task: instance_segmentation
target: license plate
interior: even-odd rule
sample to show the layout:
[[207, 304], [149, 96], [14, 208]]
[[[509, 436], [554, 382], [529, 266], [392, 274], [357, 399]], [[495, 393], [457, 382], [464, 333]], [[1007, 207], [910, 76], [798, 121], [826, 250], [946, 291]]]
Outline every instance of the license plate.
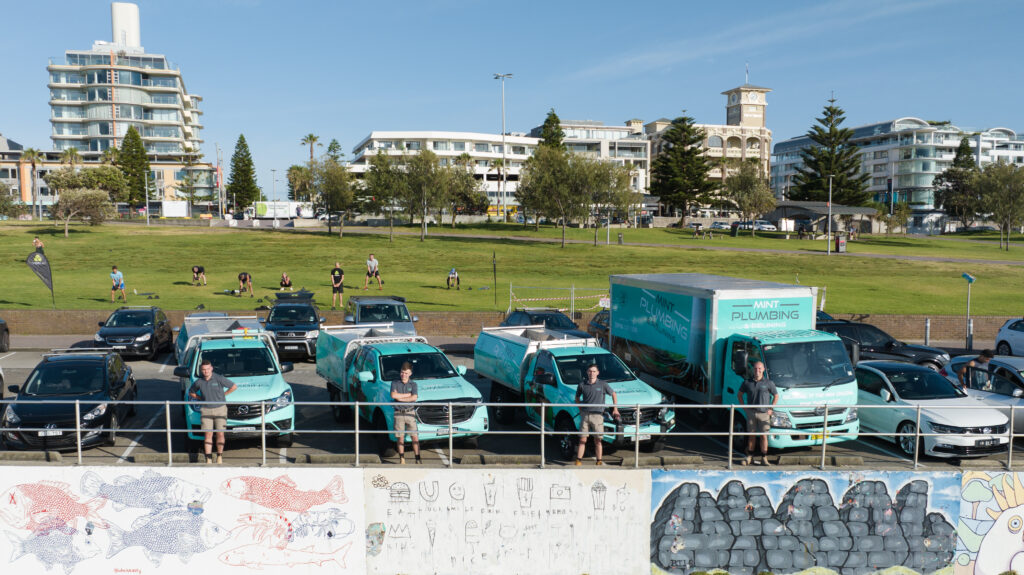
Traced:
[[240, 431], [242, 432], [253, 431], [257, 430], [255, 426], [245, 426], [243, 427], [236, 427], [231, 429], [234, 431]]
[[640, 434], [639, 436], [631, 435], [629, 436], [631, 440], [638, 441], [646, 441], [651, 439], [652, 438], [651, 434]]
[[64, 432], [60, 430], [43, 430], [38, 432], [39, 437], [48, 437], [61, 436]]
[[112, 345], [114, 346], [110, 346], [114, 349], [126, 349], [126, 346], [124, 345]]
[[825, 435], [821, 434], [810, 434], [809, 436], [810, 440], [815, 441], [823, 440]]
[[998, 439], [985, 439], [976, 441], [976, 446], [992, 446], [998, 444]]
[[283, 347], [288, 350], [297, 350], [301, 349], [301, 347], [297, 345], [287, 345]]

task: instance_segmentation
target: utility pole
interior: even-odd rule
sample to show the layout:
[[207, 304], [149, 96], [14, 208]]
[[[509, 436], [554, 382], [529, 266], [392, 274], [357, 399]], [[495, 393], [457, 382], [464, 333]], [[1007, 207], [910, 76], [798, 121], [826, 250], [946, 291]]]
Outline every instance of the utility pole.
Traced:
[[829, 183], [828, 215], [826, 240], [827, 242], [827, 255], [831, 255], [831, 242], [832, 220], [832, 190], [833, 174], [828, 175]]
[[278, 227], [277, 214], [276, 181], [276, 169], [271, 169], [272, 175], [272, 191], [274, 216], [274, 220], [273, 227], [276, 228]]
[[493, 78], [501, 80], [501, 101], [502, 123], [502, 162], [500, 188], [500, 194], [502, 214], [502, 218], [507, 224], [508, 218], [507, 219], [506, 191], [506, 173], [507, 169], [506, 158], [506, 142], [505, 138], [506, 132], [505, 97], [504, 82], [506, 78], [510, 78], [514, 75], [511, 73], [495, 73]]

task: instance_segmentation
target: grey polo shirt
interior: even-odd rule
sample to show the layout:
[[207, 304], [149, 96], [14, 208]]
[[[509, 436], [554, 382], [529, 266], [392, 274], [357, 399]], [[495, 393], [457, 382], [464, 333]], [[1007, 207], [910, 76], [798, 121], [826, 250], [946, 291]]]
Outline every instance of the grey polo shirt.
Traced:
[[[400, 379], [392, 381], [390, 392], [407, 393], [418, 395], [418, 388], [416, 382], [411, 379], [404, 385]], [[394, 407], [395, 413], [402, 414], [413, 414], [415, 410], [415, 405], [410, 403]]]
[[217, 402], [217, 403], [204, 404], [202, 408], [215, 408], [225, 405], [226, 399], [225, 391], [236, 385], [231, 380], [217, 373], [213, 373], [208, 381], [201, 377], [195, 381], [189, 389], [189, 393], [197, 393], [202, 401]]
[[595, 405], [581, 405], [580, 410], [584, 414], [603, 413], [605, 409], [605, 396], [614, 393], [608, 383], [599, 379], [593, 384], [584, 381], [579, 384], [576, 395], [576, 399], [582, 404], [597, 404]]

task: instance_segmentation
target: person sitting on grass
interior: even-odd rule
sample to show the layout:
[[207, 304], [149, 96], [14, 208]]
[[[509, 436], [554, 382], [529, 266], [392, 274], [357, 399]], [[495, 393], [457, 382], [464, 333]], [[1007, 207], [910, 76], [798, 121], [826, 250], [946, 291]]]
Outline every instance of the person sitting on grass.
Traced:
[[292, 290], [292, 282], [290, 278], [286, 272], [282, 272], [280, 282], [280, 291], [288, 290]]

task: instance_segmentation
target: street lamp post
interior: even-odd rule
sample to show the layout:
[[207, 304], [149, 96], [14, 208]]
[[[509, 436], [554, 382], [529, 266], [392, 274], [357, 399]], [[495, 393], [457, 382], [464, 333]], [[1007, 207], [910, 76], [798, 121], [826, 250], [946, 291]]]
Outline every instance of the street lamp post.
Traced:
[[495, 73], [493, 78], [501, 80], [501, 89], [502, 137], [502, 162], [500, 188], [500, 194], [502, 214], [503, 221], [507, 222], [507, 208], [505, 195], [506, 183], [506, 172], [507, 168], [506, 161], [506, 142], [505, 138], [506, 132], [505, 98], [504, 83], [505, 79], [513, 77], [513, 73]]
[[827, 255], [831, 255], [831, 242], [832, 220], [832, 190], [833, 174], [828, 175], [829, 183], [828, 213], [827, 230], [826, 238], [827, 244]]
[[973, 335], [971, 327], [970, 310], [971, 287], [977, 278], [966, 272], [961, 275], [967, 282], [966, 322], [965, 331], [966, 337], [965, 346], [967, 351], [971, 351], [973, 347]]
[[148, 170], [144, 174], [144, 184], [146, 199], [146, 225], [149, 226], [150, 224], [150, 196], [148, 178]]
[[276, 228], [278, 227], [277, 213], [276, 182], [276, 169], [271, 169], [272, 175], [272, 192], [274, 216], [274, 220], [273, 227]]

